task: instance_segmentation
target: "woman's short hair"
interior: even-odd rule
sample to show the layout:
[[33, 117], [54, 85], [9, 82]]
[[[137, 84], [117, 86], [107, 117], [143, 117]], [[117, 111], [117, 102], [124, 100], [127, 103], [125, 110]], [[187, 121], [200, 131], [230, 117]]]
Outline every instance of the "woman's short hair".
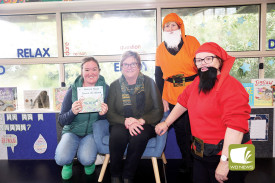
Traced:
[[125, 52], [124, 52], [121, 58], [120, 65], [122, 68], [123, 63], [127, 58], [131, 57], [135, 58], [135, 59], [137, 62], [139, 68], [141, 69], [141, 61], [140, 56], [137, 52], [131, 51], [130, 50]]
[[81, 67], [81, 71], [82, 71], [84, 64], [88, 62], [92, 61], [97, 64], [99, 71], [101, 70], [98, 62], [94, 57], [86, 57], [82, 60]]

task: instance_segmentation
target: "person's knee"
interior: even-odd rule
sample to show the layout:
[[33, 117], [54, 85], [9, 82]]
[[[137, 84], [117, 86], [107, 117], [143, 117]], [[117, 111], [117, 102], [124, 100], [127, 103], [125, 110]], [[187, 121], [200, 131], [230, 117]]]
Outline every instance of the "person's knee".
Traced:
[[61, 154], [60, 153], [56, 153], [55, 158], [56, 163], [61, 166], [63, 166], [71, 163], [72, 161], [72, 159], [67, 156], [66, 155], [65, 153]]
[[97, 155], [96, 153], [92, 153], [87, 151], [85, 151], [79, 154], [78, 155], [77, 157], [79, 162], [84, 166], [86, 166], [90, 165], [94, 163], [96, 159], [96, 155]]
[[125, 138], [128, 134], [125, 132], [126, 130], [124, 125], [114, 125], [111, 130], [110, 137], [113, 141], [118, 141], [118, 142], [126, 139], [128, 138]]

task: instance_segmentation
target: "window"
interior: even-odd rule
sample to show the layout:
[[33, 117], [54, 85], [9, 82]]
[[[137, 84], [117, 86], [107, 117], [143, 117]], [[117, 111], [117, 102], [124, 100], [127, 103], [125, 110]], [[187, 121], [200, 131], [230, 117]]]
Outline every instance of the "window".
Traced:
[[[103, 63], [99, 63], [101, 70], [100, 74], [104, 77], [107, 84], [110, 85], [114, 80], [118, 79], [121, 75], [120, 66], [120, 62], [101, 62]], [[81, 70], [81, 65], [80, 63], [77, 63], [73, 64], [65, 64], [65, 70], [66, 82], [66, 86], [70, 86], [74, 81], [79, 74], [80, 76]], [[146, 75], [154, 79], [155, 65], [155, 61], [142, 61], [142, 67], [141, 72]]]
[[41, 14], [39, 15], [29, 15], [7, 16], [0, 16], [0, 53], [0, 58], [21, 58], [44, 57], [57, 57], [57, 41], [56, 22], [56, 18], [55, 14]]
[[[17, 89], [19, 109], [22, 109], [24, 105], [23, 100], [24, 99], [23, 92], [25, 90], [48, 89], [60, 86], [59, 81], [59, 65], [57, 64], [38, 64], [34, 65], [7, 65], [1, 66], [3, 75], [0, 75], [0, 79], [1, 87], [17, 87]], [[3, 72], [3, 67], [5, 71]]]
[[267, 35], [266, 33], [267, 41], [266, 39], [267, 44], [266, 46], [267, 50], [275, 50], [275, 4], [268, 4], [267, 6], [266, 23], [266, 27]]
[[267, 78], [273, 78], [274, 80], [275, 76], [275, 57], [266, 57], [264, 61], [264, 72], [265, 70], [264, 77]]
[[100, 55], [113, 55], [120, 54], [127, 50], [133, 50], [139, 53], [155, 53], [156, 49], [156, 10], [131, 10], [127, 11], [112, 11], [96, 12], [74, 13], [62, 13], [62, 19], [64, 52], [64, 56], [77, 56]]
[[231, 75], [241, 82], [244, 83], [251, 83], [251, 79], [255, 79], [259, 78], [258, 67], [259, 69], [259, 58], [236, 58], [235, 62], [230, 72], [230, 76]]
[[250, 5], [246, 6], [239, 6], [217, 7], [190, 8], [172, 9], [162, 9], [162, 19], [168, 14], [173, 12], [178, 14], [182, 18], [185, 25], [185, 29], [186, 35], [191, 35], [196, 37], [201, 44], [205, 42], [215, 42], [228, 51], [240, 51], [259, 50], [259, 15], [260, 5]]

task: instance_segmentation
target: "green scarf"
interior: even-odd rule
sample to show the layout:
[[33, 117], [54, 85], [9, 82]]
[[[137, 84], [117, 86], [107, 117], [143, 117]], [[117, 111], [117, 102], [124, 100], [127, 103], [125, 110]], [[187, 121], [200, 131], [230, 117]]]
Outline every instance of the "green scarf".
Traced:
[[[124, 116], [125, 118], [132, 117], [136, 117], [140, 118], [144, 113], [145, 100], [144, 85], [144, 75], [140, 72], [136, 81], [135, 87], [133, 87], [129, 86], [123, 74], [119, 79], [119, 82], [121, 87], [122, 95], [122, 99], [124, 110]], [[137, 112], [138, 112], [137, 116], [134, 116], [132, 108], [132, 104], [131, 102], [130, 95], [136, 95]]]

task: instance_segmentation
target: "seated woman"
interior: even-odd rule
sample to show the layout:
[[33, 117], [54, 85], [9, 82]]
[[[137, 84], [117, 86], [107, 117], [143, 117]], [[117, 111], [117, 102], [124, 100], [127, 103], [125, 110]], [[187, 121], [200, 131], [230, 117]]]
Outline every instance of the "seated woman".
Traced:
[[[122, 59], [120, 63], [122, 70], [122, 76], [110, 85], [110, 91], [111, 95], [108, 96], [108, 102], [109, 110], [107, 114], [107, 118], [110, 124], [110, 141], [109, 145], [110, 153], [110, 160], [111, 182], [114, 183], [119, 183], [123, 181], [129, 183], [133, 182], [134, 176], [140, 160], [150, 138], [156, 136], [154, 129], [154, 127], [161, 119], [163, 115], [163, 109], [162, 100], [158, 88], [152, 79], [144, 75], [140, 72], [141, 68], [141, 62], [140, 57], [136, 52], [128, 51], [122, 55]], [[128, 146], [124, 168], [122, 164], [124, 153], [127, 147]]]
[[249, 128], [248, 121], [250, 117], [251, 109], [249, 105], [249, 96], [241, 83], [229, 74], [236, 58], [228, 55], [226, 51], [216, 43], [208, 42], [200, 46], [196, 52], [194, 61], [198, 69], [198, 77], [196, 77], [192, 84], [188, 86], [178, 98], [178, 102], [164, 122], [158, 124], [155, 129], [157, 134], [161, 135], [165, 133], [170, 125], [180, 116], [188, 110], [190, 119], [191, 131], [193, 138], [192, 150], [194, 158], [193, 173], [193, 183], [217, 182], [222, 183], [226, 181], [228, 183], [243, 183], [248, 172], [244, 171], [229, 171], [229, 164], [228, 160], [229, 154], [229, 144], [252, 144], [249, 135]]
[[96, 120], [102, 119], [107, 112], [108, 111], [108, 107], [106, 103], [101, 103], [101, 112], [79, 113], [82, 109], [82, 104], [77, 98], [77, 87], [82, 87], [103, 86], [104, 97], [104, 101], [106, 102], [109, 86], [105, 82], [104, 77], [100, 75], [100, 70], [98, 62], [94, 57], [88, 57], [83, 59], [81, 67], [81, 75], [77, 77], [73, 84], [69, 89], [66, 94], [63, 101], [61, 111], [58, 118], [60, 124], [64, 127], [62, 133], [62, 137], [57, 147], [55, 155], [55, 160], [58, 165], [63, 166], [62, 173], [62, 178], [66, 180], [72, 178], [72, 162], [77, 153], [78, 160], [84, 167], [86, 175], [90, 175], [94, 172], [95, 166], [94, 162], [95, 162], [97, 154], [97, 150], [95, 142], [94, 142], [92, 125]]

